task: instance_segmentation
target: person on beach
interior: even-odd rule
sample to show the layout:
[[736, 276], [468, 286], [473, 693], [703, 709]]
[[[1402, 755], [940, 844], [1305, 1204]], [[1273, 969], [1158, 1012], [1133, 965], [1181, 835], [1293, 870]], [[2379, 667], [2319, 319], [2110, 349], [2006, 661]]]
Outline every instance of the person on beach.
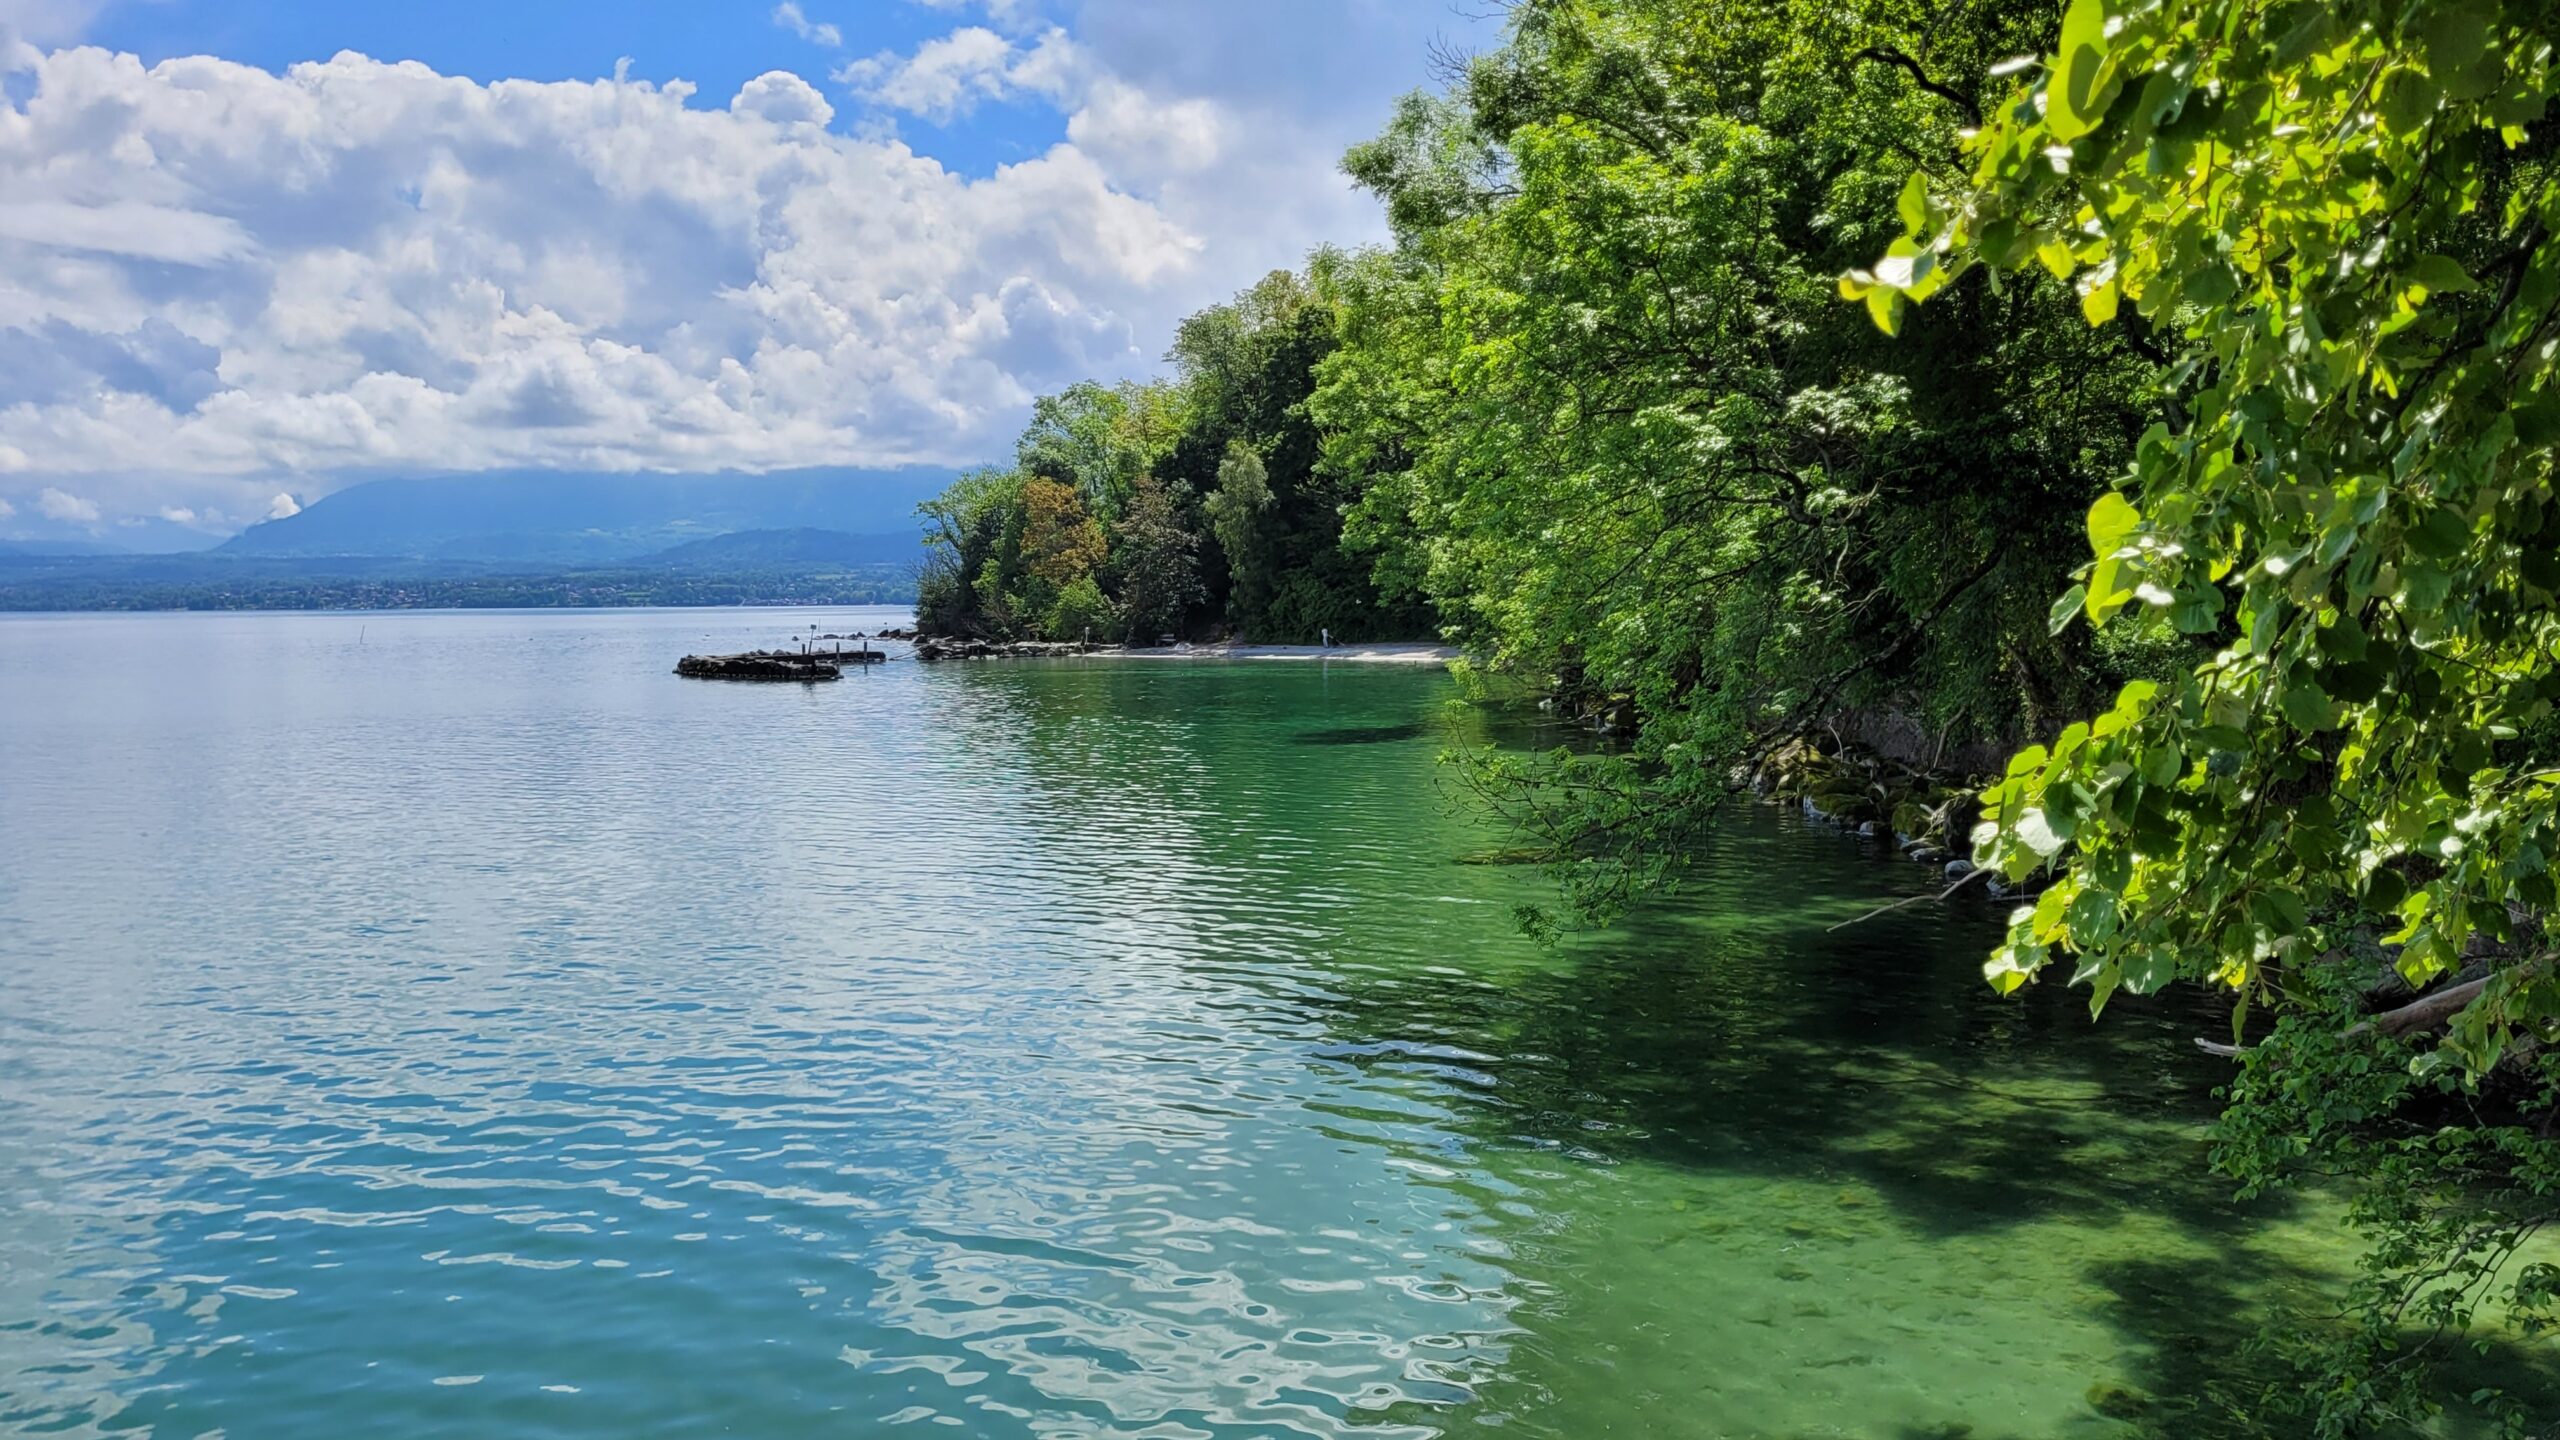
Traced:
[[1333, 648], [1333, 641], [1328, 627], [1322, 627], [1320, 631], [1320, 648]]

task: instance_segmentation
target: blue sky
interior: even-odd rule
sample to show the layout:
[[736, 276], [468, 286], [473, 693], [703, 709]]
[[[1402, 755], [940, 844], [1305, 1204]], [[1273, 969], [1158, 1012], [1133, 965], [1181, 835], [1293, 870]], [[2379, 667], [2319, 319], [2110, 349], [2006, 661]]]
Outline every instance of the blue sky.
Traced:
[[[655, 4], [605, 3], [601, 0], [446, 0], [432, 5], [339, 0], [139, 0], [105, 9], [82, 37], [87, 42], [137, 54], [146, 64], [186, 55], [216, 55], [275, 71], [351, 49], [377, 58], [418, 60], [443, 73], [487, 82], [506, 79], [584, 80], [612, 74], [625, 58], [635, 79], [692, 81], [707, 95], [726, 97], [758, 74], [786, 69], [822, 88], [847, 59], [914, 48], [954, 29], [955, 11], [897, 0], [806, 0], [800, 14], [811, 32], [832, 25], [841, 42], [829, 47], [774, 19], [776, 4], [713, 0]], [[1064, 117], [1040, 104], [999, 102], [948, 126], [910, 120], [905, 128], [918, 146], [954, 168], [976, 174], [1038, 154], [1063, 138]]]
[[1396, 95], [1429, 82], [1433, 46], [1490, 44], [1491, 21], [1439, 0], [874, 0], [616, 5], [590, 0], [454, 0], [434, 5], [262, 0], [0, 0], [0, 365], [0, 538], [217, 536], [367, 476], [486, 469], [689, 470], [966, 465], [1001, 454], [1033, 397], [1080, 378], [1153, 374], [1178, 318], [1323, 245], [1382, 239], [1377, 208], [1339, 175], [1341, 148], [1375, 131]]

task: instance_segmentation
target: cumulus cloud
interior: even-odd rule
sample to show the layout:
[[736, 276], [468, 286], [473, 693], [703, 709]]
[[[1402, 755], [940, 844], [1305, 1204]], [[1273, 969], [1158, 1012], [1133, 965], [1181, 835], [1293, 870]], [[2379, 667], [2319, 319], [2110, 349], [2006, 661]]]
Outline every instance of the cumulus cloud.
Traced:
[[[348, 53], [276, 74], [204, 56], [159, 62], [60, 44], [78, 33], [69, 0], [0, 0], [0, 157], [0, 465], [21, 510], [54, 514], [38, 487], [116, 519], [185, 509], [203, 526], [234, 525], [372, 472], [489, 469], [688, 470], [977, 463], [1003, 453], [1032, 396], [1075, 380], [1151, 373], [1179, 317], [1326, 242], [1374, 238], [1379, 222], [1337, 172], [1341, 146], [1375, 128], [1393, 94], [1421, 79], [1435, 7], [1378, 7], [1370, 0], [1171, 7], [1149, 0], [927, 0], [951, 18], [945, 34], [839, 67], [831, 94], [784, 70], [757, 76], [726, 97], [616, 75], [590, 82], [477, 81]], [[950, 170], [900, 124], [949, 125], [994, 106], [1054, 112], [1053, 144], [981, 174]], [[843, 41], [797, 2], [773, 9], [773, 23], [818, 45]]]
[[268, 506], [266, 518], [272, 520], [287, 519], [301, 512], [302, 507], [291, 494], [280, 492], [273, 496]]
[[785, 70], [764, 73], [749, 81], [731, 101], [732, 112], [754, 115], [776, 123], [824, 126], [833, 118], [833, 108], [814, 87], [797, 75]]
[[[693, 104], [684, 84], [479, 82], [348, 54], [278, 75], [202, 57], [146, 67], [132, 57], [78, 48], [43, 55], [23, 104], [0, 108], [0, 345], [0, 443], [41, 475], [341, 473], [398, 466], [699, 469], [974, 462], [996, 452], [1030, 396], [1082, 375], [1143, 369], [1178, 303], [1199, 299], [1202, 240], [1178, 217], [1130, 193], [1074, 142], [976, 179], [953, 173], [897, 141], [829, 133], [832, 106], [805, 80], [781, 71], [751, 79], [724, 108]], [[154, 495], [158, 503], [208, 508], [192, 495]], [[1027, 280], [1042, 300], [1026, 311], [1016, 287]]]
[[57, 488], [47, 487], [40, 491], [36, 502], [39, 513], [49, 519], [62, 523], [94, 524], [100, 520], [101, 513], [97, 504], [91, 500], [71, 494]]
[[1155, 94], [1116, 75], [1107, 63], [1078, 44], [1062, 27], [1050, 27], [1034, 39], [1019, 43], [983, 26], [966, 26], [923, 44], [910, 54], [882, 53], [841, 66], [834, 77], [866, 103], [943, 125], [966, 116], [984, 102], [1031, 99], [1047, 103], [1066, 115], [1069, 141], [1130, 182], [1143, 186], [1168, 176], [1205, 169], [1218, 159], [1230, 124], [1219, 103], [1205, 96]]
[[804, 13], [801, 6], [792, 0], [785, 0], [772, 11], [772, 19], [775, 24], [814, 44], [827, 48], [840, 48], [843, 43], [841, 31], [835, 24], [823, 22], [812, 23]]
[[1014, 73], [1019, 62], [1013, 43], [989, 28], [971, 25], [927, 42], [909, 56], [887, 51], [841, 67], [834, 77], [874, 103], [944, 123], [965, 115], [984, 100], [997, 99], [1022, 86]]

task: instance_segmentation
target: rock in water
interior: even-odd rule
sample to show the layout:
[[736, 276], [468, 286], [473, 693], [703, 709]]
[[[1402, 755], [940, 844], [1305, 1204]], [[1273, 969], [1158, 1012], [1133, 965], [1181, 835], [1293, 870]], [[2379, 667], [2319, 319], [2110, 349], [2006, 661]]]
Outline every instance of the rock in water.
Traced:
[[674, 673], [690, 678], [753, 681], [794, 681], [808, 683], [838, 680], [842, 672], [835, 664], [815, 658], [751, 654], [720, 656], [684, 656], [678, 663]]

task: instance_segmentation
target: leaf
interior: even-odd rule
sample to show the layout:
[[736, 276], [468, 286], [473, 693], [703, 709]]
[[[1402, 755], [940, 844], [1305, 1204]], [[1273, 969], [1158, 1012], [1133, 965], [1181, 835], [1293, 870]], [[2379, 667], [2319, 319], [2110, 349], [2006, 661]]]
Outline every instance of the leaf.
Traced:
[[2447, 559], [2461, 553], [2469, 543], [2471, 532], [2468, 519], [2452, 507], [2440, 506], [2433, 510], [2410, 531], [2410, 544], [2422, 554], [2435, 559]]
[[2119, 909], [2116, 896], [2102, 889], [2083, 890], [2072, 898], [2066, 912], [2068, 931], [2075, 946], [2086, 950], [2105, 945], [2115, 937], [2119, 923]]
[[2358, 618], [2350, 613], [2342, 613], [2332, 624], [2318, 631], [2314, 641], [2325, 655], [2342, 662], [2362, 661], [2368, 650], [2368, 636]]
[[2182, 285], [2182, 293], [2187, 300], [2204, 305], [2219, 305], [2230, 300], [2240, 292], [2240, 281], [2227, 265], [2216, 263], [2201, 264], [2188, 274]]
[[2085, 608], [2093, 622], [2102, 624], [2135, 597], [2135, 590], [2121, 582], [2128, 567], [2124, 562], [2111, 556], [2098, 561], [2092, 570], [2087, 589]]
[[1879, 287], [1868, 292], [1864, 298], [1870, 318], [1887, 336], [1899, 336], [1903, 296], [1890, 289]]
[[2081, 296], [2081, 308], [2088, 323], [2093, 327], [2105, 325], [2114, 319], [2118, 311], [2120, 292], [2118, 282], [2110, 278], [2106, 283], [2084, 290]]
[[2432, 253], [2421, 257], [2402, 272], [2408, 282], [2422, 287], [2432, 294], [2454, 294], [2465, 293], [2478, 289], [2478, 284], [2456, 260], [2440, 253]]
[[2093, 130], [2104, 109], [2100, 86], [2106, 58], [2105, 13], [2101, 0], [2073, 0], [2064, 15], [2057, 63], [2045, 86], [2045, 126], [2056, 140], [2069, 142]]
[[2432, 78], [2417, 69], [2404, 66], [2394, 72], [2382, 89], [2379, 109], [2382, 120], [2389, 131], [2406, 135], [2422, 131], [2437, 109], [2441, 90]]
[[2332, 704], [2329, 695], [2315, 682], [2303, 679], [2287, 689], [2280, 704], [2286, 719], [2298, 729], [2307, 732], [2316, 732], [2330, 728]]
[[2118, 492], [2109, 491], [2092, 504], [2086, 519], [2086, 531], [2094, 553], [2101, 558], [2111, 556], [2139, 529], [2142, 519], [2141, 512]]
[[1908, 235], [1916, 237], [1923, 231], [1927, 223], [1928, 207], [1927, 187], [1923, 175], [1915, 170], [1907, 180], [1897, 202], [1897, 212], [1903, 223]]
[[2413, 560], [2402, 572], [2402, 591], [2407, 608], [2419, 615], [2430, 614], [2442, 606], [2450, 592], [2451, 578], [2441, 567]]
[[2544, 393], [2510, 410], [2519, 443], [2531, 449], [2543, 449], [2560, 442], [2560, 395]]
[[2291, 889], [2278, 887], [2262, 892], [2266, 902], [2283, 933], [2298, 933], [2308, 925], [2307, 909], [2301, 896]]
[[2076, 583], [2054, 603], [2050, 610], [2048, 620], [2049, 634], [2060, 635], [2082, 610], [2088, 592], [2085, 584]]
[[2056, 833], [2043, 809], [2029, 809], [2020, 816], [2016, 826], [2018, 839], [2040, 858], [2048, 858], [2062, 849], [2065, 839]]
[[2458, 100], [2475, 99], [2489, 92], [2497, 71], [2489, 51], [2493, 18], [2490, 8], [2480, 0], [2465, 3], [2429, 5], [2421, 8], [2420, 43], [2429, 72], [2447, 97]]
[[2365, 903], [2369, 909], [2378, 912], [2395, 912], [2409, 894], [2406, 882], [2398, 872], [2386, 866], [2376, 869], [2368, 879], [2365, 892]]

